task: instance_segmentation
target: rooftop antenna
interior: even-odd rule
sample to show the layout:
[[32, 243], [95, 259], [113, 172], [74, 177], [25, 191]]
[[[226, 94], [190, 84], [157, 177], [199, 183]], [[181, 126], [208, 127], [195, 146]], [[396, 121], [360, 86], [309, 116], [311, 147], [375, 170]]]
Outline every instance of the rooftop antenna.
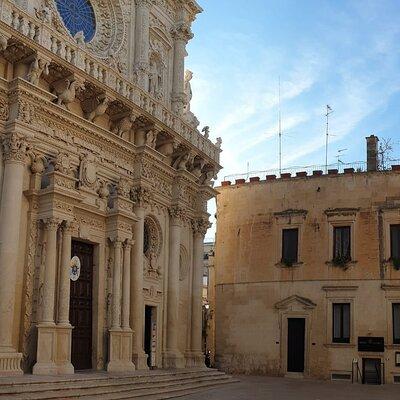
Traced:
[[329, 172], [328, 171], [328, 155], [329, 137], [329, 117], [333, 112], [332, 108], [328, 105], [326, 107], [326, 138], [325, 165], [325, 173]]
[[281, 108], [281, 79], [279, 75], [279, 80], [278, 99], [278, 115], [279, 121], [278, 126], [279, 124], [279, 130], [278, 134], [279, 138], [279, 172], [281, 175], [282, 171], [282, 127]]
[[349, 149], [340, 149], [336, 152], [338, 153], [336, 157], [337, 159], [337, 167], [338, 171], [340, 169], [340, 165], [345, 163], [343, 163], [342, 159], [341, 161], [341, 158], [344, 152], [348, 150]]

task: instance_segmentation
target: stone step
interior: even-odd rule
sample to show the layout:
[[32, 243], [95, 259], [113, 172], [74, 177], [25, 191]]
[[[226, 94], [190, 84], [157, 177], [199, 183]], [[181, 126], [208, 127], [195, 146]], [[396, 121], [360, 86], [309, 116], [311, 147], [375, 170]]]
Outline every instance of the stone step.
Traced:
[[89, 379], [89, 383], [84, 377], [65, 377], [54, 381], [48, 377], [47, 382], [34, 377], [34, 383], [29, 379], [23, 384], [19, 382], [7, 385], [0, 385], [0, 399], [26, 400], [63, 399], [134, 399], [144, 398], [155, 399], [172, 398], [170, 394], [182, 396], [195, 390], [232, 382], [232, 378], [216, 370], [202, 369], [200, 370], [190, 370], [153, 373], [155, 372], [125, 376], [112, 376], [99, 374]]
[[154, 388], [167, 388], [172, 386], [189, 384], [195, 382], [211, 381], [224, 378], [216, 376], [215, 377], [181, 378], [177, 378], [164, 381], [153, 380], [146, 383], [138, 383], [132, 380], [129, 384], [113, 385], [108, 385], [100, 380], [99, 385], [90, 387], [81, 386], [77, 387], [76, 386], [59, 388], [57, 387], [50, 390], [46, 389], [40, 390], [35, 390], [34, 392], [26, 391], [16, 393], [17, 396], [22, 396], [25, 400], [43, 399], [73, 398], [84, 395], [97, 395], [100, 393], [103, 395], [129, 391], [146, 390]]
[[125, 376], [126, 375], [102, 375], [91, 378], [76, 378], [74, 377], [50, 380], [46, 377], [33, 377], [37, 380], [28, 380], [22, 383], [17, 382], [10, 384], [0, 383], [0, 394], [6, 394], [30, 392], [49, 390], [60, 390], [66, 388], [82, 388], [116, 386], [126, 384], [131, 384], [150, 383], [168, 381], [179, 379], [188, 379], [203, 376], [221, 376], [225, 374], [215, 370], [200, 370], [192, 371], [188, 370], [183, 372], [170, 372], [142, 374]]

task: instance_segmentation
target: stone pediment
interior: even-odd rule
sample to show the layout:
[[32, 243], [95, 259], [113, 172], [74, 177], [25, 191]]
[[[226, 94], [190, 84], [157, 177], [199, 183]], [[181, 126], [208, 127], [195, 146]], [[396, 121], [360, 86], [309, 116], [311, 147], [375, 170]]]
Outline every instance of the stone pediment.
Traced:
[[293, 295], [276, 303], [275, 306], [276, 309], [312, 309], [316, 307], [316, 304], [309, 299], [297, 295]]

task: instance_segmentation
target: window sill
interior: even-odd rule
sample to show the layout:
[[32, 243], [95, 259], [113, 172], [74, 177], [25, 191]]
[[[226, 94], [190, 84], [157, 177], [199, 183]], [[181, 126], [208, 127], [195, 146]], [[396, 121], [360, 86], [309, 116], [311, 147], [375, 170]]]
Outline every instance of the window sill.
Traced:
[[324, 344], [325, 347], [330, 348], [355, 348], [356, 346], [355, 344], [351, 343], [327, 343], [329, 344]]
[[293, 263], [293, 264], [289, 266], [282, 262], [279, 262], [275, 264], [276, 267], [283, 268], [297, 268], [303, 265], [305, 264], [302, 262]]
[[393, 349], [396, 350], [400, 350], [400, 344], [389, 344], [385, 345], [385, 348], [389, 350]]
[[343, 265], [339, 265], [335, 264], [332, 260], [330, 261], [326, 261], [325, 264], [331, 267], [340, 268], [345, 270], [351, 267], [352, 266], [356, 265], [359, 262], [356, 260], [350, 261]]

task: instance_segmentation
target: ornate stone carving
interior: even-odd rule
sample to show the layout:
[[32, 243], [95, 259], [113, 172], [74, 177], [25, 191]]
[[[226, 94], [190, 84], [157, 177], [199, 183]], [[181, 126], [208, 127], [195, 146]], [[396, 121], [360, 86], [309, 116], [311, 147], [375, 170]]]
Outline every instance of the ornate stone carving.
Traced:
[[130, 194], [131, 190], [130, 183], [127, 179], [123, 178], [121, 178], [116, 189], [117, 189], [117, 194], [122, 197], [125, 198], [130, 198]]
[[74, 177], [74, 170], [73, 166], [71, 162], [71, 159], [69, 154], [65, 152], [60, 152], [55, 158], [52, 162], [54, 166], [54, 170], [64, 175]]
[[194, 234], [200, 234], [201, 236], [205, 236], [207, 231], [212, 225], [209, 221], [210, 220], [203, 218], [199, 218], [201, 219], [196, 219], [192, 220], [192, 227]]
[[6, 162], [13, 161], [25, 162], [27, 156], [28, 144], [25, 136], [16, 132], [7, 135], [3, 140], [3, 157]]
[[31, 161], [30, 169], [33, 174], [42, 174], [45, 170], [47, 162], [47, 160], [45, 156], [32, 153], [30, 153]]
[[79, 85], [76, 80], [65, 79], [57, 84], [54, 88], [53, 92], [57, 97], [57, 103], [60, 107], [62, 105], [66, 107], [75, 100], [77, 92]]
[[79, 174], [79, 185], [87, 187], [93, 189], [96, 187], [97, 181], [97, 161], [95, 156], [91, 153], [86, 153], [88, 154], [81, 155], [80, 159]]
[[0, 121], [7, 121], [9, 118], [9, 107], [7, 101], [1, 98], [0, 99]]
[[191, 81], [193, 77], [193, 73], [189, 70], [188, 69], [185, 73], [184, 88], [185, 97], [183, 107], [184, 117], [187, 122], [196, 129], [198, 127], [200, 122], [190, 109], [190, 103], [192, 99], [192, 92], [191, 85], [190, 81]]
[[131, 199], [135, 204], [136, 205], [140, 207], [143, 207], [153, 202], [153, 196], [152, 192], [148, 189], [144, 187], [140, 186], [136, 186], [138, 187], [133, 187], [131, 190]]
[[27, 101], [26, 101], [19, 99], [18, 102], [18, 114], [17, 119], [27, 124], [31, 124], [35, 123], [35, 121], [37, 110], [37, 105], [35, 108], [35, 105]]
[[179, 281], [183, 281], [187, 278], [189, 270], [189, 258], [188, 253], [186, 249], [182, 244], [180, 247], [180, 251], [179, 270]]
[[194, 36], [192, 32], [189, 24], [184, 22], [179, 22], [176, 26], [172, 28], [171, 32], [171, 36], [172, 36], [174, 40], [181, 40], [187, 42], [193, 38]]
[[121, 137], [126, 138], [126, 135], [130, 133], [133, 124], [135, 120], [135, 117], [133, 113], [128, 113], [130, 114], [117, 118], [113, 119], [111, 122], [111, 131], [117, 135]]
[[96, 118], [101, 116], [105, 114], [108, 108], [111, 101], [111, 99], [106, 96], [102, 96], [101, 98], [96, 97], [92, 99], [89, 111], [86, 114], [86, 119], [91, 122], [94, 122]]
[[170, 217], [174, 219], [184, 220], [186, 218], [186, 214], [184, 209], [180, 207], [175, 205], [176, 206], [172, 206], [168, 209]]
[[47, 60], [42, 59], [38, 57], [35, 57], [30, 66], [27, 78], [30, 83], [36, 86], [39, 84], [40, 79], [44, 73], [44, 75], [49, 75], [49, 64]]

